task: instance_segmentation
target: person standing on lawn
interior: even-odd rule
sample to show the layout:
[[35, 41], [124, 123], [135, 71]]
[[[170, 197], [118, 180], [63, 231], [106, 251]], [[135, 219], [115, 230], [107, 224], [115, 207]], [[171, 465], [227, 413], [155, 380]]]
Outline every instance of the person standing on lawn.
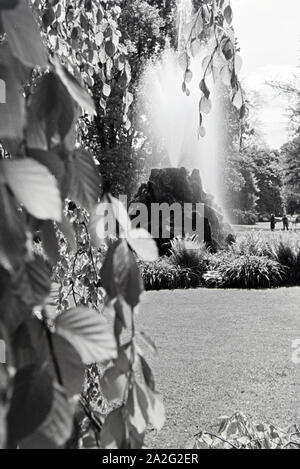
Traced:
[[271, 214], [270, 224], [271, 228], [271, 231], [274, 231], [276, 226], [276, 222], [275, 215], [273, 214]]
[[286, 214], [285, 213], [282, 220], [283, 222], [283, 231], [289, 231], [289, 220]]

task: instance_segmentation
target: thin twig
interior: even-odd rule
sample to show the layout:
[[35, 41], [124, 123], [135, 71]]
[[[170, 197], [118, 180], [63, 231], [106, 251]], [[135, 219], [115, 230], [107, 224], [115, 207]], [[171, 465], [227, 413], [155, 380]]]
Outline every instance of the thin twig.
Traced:
[[53, 341], [52, 334], [49, 328], [45, 311], [42, 312], [43, 320], [43, 324], [46, 332], [46, 336], [49, 348], [50, 353], [54, 368], [58, 383], [63, 387], [64, 386], [61, 372], [58, 359], [56, 355]]

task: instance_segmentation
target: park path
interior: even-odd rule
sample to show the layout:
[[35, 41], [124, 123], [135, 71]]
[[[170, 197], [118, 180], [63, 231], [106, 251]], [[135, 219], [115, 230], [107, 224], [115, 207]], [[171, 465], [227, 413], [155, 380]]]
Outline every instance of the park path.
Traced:
[[296, 422], [300, 423], [300, 365], [293, 364], [292, 355], [292, 345], [295, 340], [300, 339], [300, 287], [260, 291], [216, 290], [201, 289], [184, 291], [150, 292], [144, 296], [137, 325], [154, 339], [159, 349], [159, 354], [149, 360], [154, 369], [159, 391], [163, 394], [167, 413], [167, 421], [161, 433], [151, 432], [148, 441], [149, 446], [160, 448], [183, 448], [189, 438], [202, 429], [212, 429], [217, 432], [219, 416], [232, 414], [237, 411], [242, 411], [258, 422], [268, 422], [284, 427]]

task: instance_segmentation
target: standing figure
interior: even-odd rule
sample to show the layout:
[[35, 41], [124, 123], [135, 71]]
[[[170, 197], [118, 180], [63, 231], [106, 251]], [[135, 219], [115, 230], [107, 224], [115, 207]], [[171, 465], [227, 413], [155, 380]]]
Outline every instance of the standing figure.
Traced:
[[275, 216], [276, 215], [272, 214], [271, 215], [270, 223], [271, 231], [274, 231], [276, 226], [276, 221]]
[[286, 214], [283, 217], [282, 222], [283, 220], [283, 231], [289, 231], [289, 220]]

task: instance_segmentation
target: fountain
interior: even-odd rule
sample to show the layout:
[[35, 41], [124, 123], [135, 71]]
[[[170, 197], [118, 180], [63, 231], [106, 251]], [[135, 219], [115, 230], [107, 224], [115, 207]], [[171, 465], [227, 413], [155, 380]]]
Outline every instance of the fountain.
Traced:
[[[162, 204], [167, 203], [170, 207], [179, 204], [184, 211], [184, 204], [191, 204], [193, 211], [190, 217], [197, 217], [201, 218], [200, 223], [203, 223], [203, 239], [210, 248], [214, 251], [224, 245], [230, 232], [230, 226], [224, 223], [223, 216], [220, 212], [219, 208], [215, 205], [213, 197], [206, 193], [203, 188], [199, 170], [194, 169], [190, 175], [186, 168], [180, 168], [152, 169], [149, 180], [146, 184], [142, 184], [133, 201], [137, 205], [142, 204], [147, 207], [148, 219], [147, 226], [142, 226], [152, 233], [151, 204]], [[171, 236], [167, 239], [162, 237], [156, 239], [161, 255], [167, 254], [170, 247], [170, 240], [174, 237], [171, 229]], [[203, 204], [204, 211], [199, 211], [199, 204]], [[170, 218], [170, 224], [172, 227], [172, 221]], [[184, 234], [192, 234], [190, 233], [181, 233]]]
[[193, 59], [190, 68], [195, 76], [189, 85], [189, 97], [182, 90], [183, 73], [179, 58], [191, 29], [191, 23], [194, 13], [192, 0], [177, 0], [178, 18], [178, 50], [167, 47], [158, 61], [154, 63], [150, 62], [146, 68], [141, 81], [140, 106], [142, 117], [151, 134], [151, 140], [155, 145], [163, 147], [168, 157], [170, 169], [165, 168], [152, 170], [148, 183], [142, 186], [135, 197], [133, 202], [142, 202], [148, 204], [152, 202], [166, 202], [170, 198], [181, 203], [190, 201], [184, 200], [176, 192], [180, 186], [185, 188], [188, 194], [188, 186], [193, 187], [193, 180], [198, 179], [199, 191], [190, 190], [192, 203], [205, 203], [205, 241], [212, 247], [220, 245], [228, 233], [228, 229], [223, 222], [223, 218], [219, 206], [220, 202], [219, 191], [221, 184], [218, 168], [218, 163], [222, 153], [222, 107], [218, 98], [218, 85], [214, 84], [211, 88], [212, 112], [205, 117], [206, 134], [204, 138], [198, 138], [200, 92], [198, 84], [201, 76], [203, 59], [208, 53], [206, 47]]

